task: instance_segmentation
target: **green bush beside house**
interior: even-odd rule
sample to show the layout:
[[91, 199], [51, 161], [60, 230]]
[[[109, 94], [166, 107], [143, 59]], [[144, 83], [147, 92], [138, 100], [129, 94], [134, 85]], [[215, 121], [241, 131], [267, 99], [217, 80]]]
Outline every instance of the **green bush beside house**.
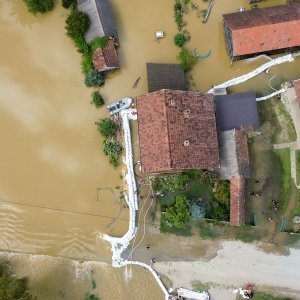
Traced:
[[38, 13], [45, 13], [53, 9], [54, 7], [54, 0], [23, 0], [25, 3], [27, 7], [29, 12], [33, 13], [35, 15]]

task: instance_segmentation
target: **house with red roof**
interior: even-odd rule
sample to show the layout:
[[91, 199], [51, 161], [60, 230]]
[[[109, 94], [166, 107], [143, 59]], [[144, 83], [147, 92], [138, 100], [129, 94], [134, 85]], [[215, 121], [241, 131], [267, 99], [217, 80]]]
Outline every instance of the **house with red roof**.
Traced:
[[300, 2], [290, 4], [250, 10], [227, 14], [223, 15], [224, 30], [227, 49], [231, 60], [237, 60], [255, 56], [261, 54], [274, 54], [289, 51], [291, 52], [300, 50]]
[[137, 98], [138, 124], [141, 162], [142, 172], [149, 173], [178, 172], [187, 169], [215, 169], [220, 167], [215, 112], [214, 96], [210, 94], [206, 94], [195, 92], [163, 89]]

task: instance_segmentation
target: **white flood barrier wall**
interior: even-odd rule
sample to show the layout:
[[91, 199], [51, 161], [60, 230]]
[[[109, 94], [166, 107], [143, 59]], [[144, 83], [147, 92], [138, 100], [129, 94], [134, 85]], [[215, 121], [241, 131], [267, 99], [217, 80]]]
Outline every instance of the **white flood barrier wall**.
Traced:
[[256, 101], [259, 101], [257, 102], [261, 101], [266, 100], [275, 96], [286, 92], [286, 88], [283, 88], [266, 96], [258, 98], [256, 98]]
[[239, 76], [241, 77], [234, 78], [219, 85], [214, 86], [213, 88], [208, 91], [208, 93], [213, 93], [214, 88], [216, 89], [221, 88], [225, 88], [236, 85], [240, 84], [254, 77], [275, 65], [278, 65], [286, 62], [290, 62], [294, 61], [294, 57], [300, 55], [300, 53], [296, 53], [294, 54], [290, 54], [276, 58], [262, 65], [251, 72], [245, 75]]
[[159, 277], [152, 267], [142, 262], [125, 260], [122, 256], [122, 254], [128, 247], [131, 241], [135, 236], [137, 232], [136, 219], [136, 212], [138, 209], [137, 192], [137, 188], [134, 173], [133, 162], [133, 158], [131, 138], [131, 133], [129, 124], [129, 120], [130, 110], [125, 110], [120, 113], [122, 118], [122, 122], [124, 134], [125, 154], [125, 162], [127, 169], [125, 179], [127, 186], [128, 193], [125, 197], [126, 202], [129, 208], [129, 227], [127, 233], [123, 237], [119, 238], [106, 235], [105, 234], [103, 238], [111, 244], [112, 254], [112, 267], [122, 267], [128, 265], [138, 265], [143, 267], [149, 270], [152, 274], [162, 290], [165, 296], [165, 300], [169, 300], [169, 295], [165, 287], [161, 281]]

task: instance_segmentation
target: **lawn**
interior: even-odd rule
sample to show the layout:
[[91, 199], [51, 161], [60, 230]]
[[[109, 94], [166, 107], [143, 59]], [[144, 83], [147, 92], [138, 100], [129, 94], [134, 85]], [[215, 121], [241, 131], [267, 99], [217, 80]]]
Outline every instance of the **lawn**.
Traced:
[[284, 213], [287, 207], [291, 197], [292, 191], [292, 187], [291, 168], [290, 153], [290, 149], [282, 149], [278, 150], [274, 150], [275, 154], [280, 162], [281, 166], [280, 170], [278, 170], [280, 175], [280, 188], [281, 186], [280, 195], [280, 204], [279, 208], [281, 213]]
[[296, 174], [297, 178], [297, 184], [300, 185], [300, 150], [296, 150], [295, 154], [296, 156], [296, 170], [297, 174], [296, 172], [297, 176]]
[[297, 139], [296, 131], [291, 117], [286, 110], [284, 104], [279, 100], [274, 98], [266, 101], [262, 101], [258, 103], [258, 109], [261, 126], [261, 131], [266, 141], [272, 143], [272, 144], [283, 143], [294, 141]]
[[[283, 297], [274, 296], [270, 294], [262, 292], [256, 291], [258, 292], [254, 292], [254, 295], [252, 299], [255, 300], [292, 300], [291, 298]], [[237, 299], [238, 300], [244, 299], [241, 297], [243, 296], [238, 296]]]

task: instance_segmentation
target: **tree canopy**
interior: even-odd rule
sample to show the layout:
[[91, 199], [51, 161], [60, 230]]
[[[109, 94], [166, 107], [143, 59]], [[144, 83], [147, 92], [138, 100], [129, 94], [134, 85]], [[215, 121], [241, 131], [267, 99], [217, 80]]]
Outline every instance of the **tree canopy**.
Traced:
[[167, 208], [165, 214], [166, 220], [172, 225], [173, 225], [178, 228], [183, 228], [184, 226], [188, 224], [191, 219], [191, 215], [189, 207], [189, 201], [186, 196], [180, 195], [176, 196], [176, 197], [174, 206]]
[[6, 265], [2, 262], [0, 265], [0, 299], [3, 300], [19, 299], [26, 300], [34, 300], [35, 298], [29, 293], [28, 288], [28, 282], [26, 278], [18, 278], [12, 275], [7, 265]]
[[84, 13], [76, 9], [71, 11], [70, 15], [68, 17], [67, 16], [65, 29], [67, 30], [67, 34], [70, 38], [74, 40], [74, 41], [84, 37], [85, 32], [88, 30], [90, 23], [89, 17]]
[[105, 119], [100, 120], [98, 124], [98, 130], [102, 136], [106, 138], [111, 137], [115, 135], [117, 131], [117, 127], [115, 123], [110, 119], [109, 118], [105, 118]]
[[33, 13], [34, 15], [38, 13], [44, 13], [53, 9], [54, 5], [54, 0], [23, 0], [27, 6], [29, 12]]

